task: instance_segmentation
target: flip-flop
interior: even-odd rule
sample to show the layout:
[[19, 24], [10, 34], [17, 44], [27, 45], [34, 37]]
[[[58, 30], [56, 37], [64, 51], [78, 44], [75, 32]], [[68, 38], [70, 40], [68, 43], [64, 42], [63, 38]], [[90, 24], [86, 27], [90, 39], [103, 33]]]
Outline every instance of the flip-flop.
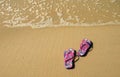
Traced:
[[83, 39], [81, 45], [80, 43], [80, 48], [77, 55], [81, 56], [85, 56], [87, 52], [88, 52], [92, 45], [92, 42], [91, 41], [87, 39]]
[[71, 48], [69, 49], [64, 51], [64, 59], [65, 67], [68, 69], [70, 69], [74, 67], [74, 62], [75, 54], [75, 50]]

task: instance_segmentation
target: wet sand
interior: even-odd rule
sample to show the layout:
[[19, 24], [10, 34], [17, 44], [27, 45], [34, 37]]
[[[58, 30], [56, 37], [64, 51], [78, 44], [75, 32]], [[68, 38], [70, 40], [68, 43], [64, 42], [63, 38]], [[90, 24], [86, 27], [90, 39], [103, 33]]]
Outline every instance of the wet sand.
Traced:
[[[120, 54], [119, 56], [120, 52], [119, 53], [120, 47], [120, 26], [100, 26], [96, 27], [68, 27], [50, 28], [36, 29], [32, 29], [28, 27], [20, 28], [0, 28], [0, 77], [81, 77], [109, 77], [119, 77], [120, 75], [119, 70], [120, 72], [120, 60], [119, 62]], [[88, 38], [93, 41], [94, 46], [93, 50], [90, 51], [86, 57], [83, 57], [79, 59], [80, 60], [75, 63], [75, 68], [71, 70], [67, 70], [64, 66], [63, 55], [64, 50], [68, 48], [73, 48], [77, 50], [79, 49], [79, 45], [81, 41], [84, 38]]]
[[92, 26], [97, 25], [95, 26], [102, 25], [112, 25], [110, 24], [117, 25], [115, 24], [120, 25], [120, 0], [75, 0], [77, 1], [71, 0], [4, 0], [0, 1], [0, 14], [1, 20], [0, 18], [0, 23], [4, 24], [4, 26], [13, 27], [26, 26], [30, 26], [34, 28], [45, 27], [45, 26], [49, 27], [54, 26], [65, 26], [63, 25], [70, 26]]

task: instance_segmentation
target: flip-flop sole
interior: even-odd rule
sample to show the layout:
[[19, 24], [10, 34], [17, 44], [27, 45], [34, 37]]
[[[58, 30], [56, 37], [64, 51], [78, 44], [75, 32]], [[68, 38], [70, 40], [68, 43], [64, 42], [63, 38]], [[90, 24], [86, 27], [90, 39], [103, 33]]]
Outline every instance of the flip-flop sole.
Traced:
[[79, 56], [83, 56], [86, 55], [86, 54], [89, 50], [92, 44], [92, 42], [90, 40], [84, 39], [81, 44], [80, 47], [79, 51], [78, 52]]
[[65, 51], [64, 52], [64, 57], [65, 67], [68, 69], [73, 68], [74, 64], [74, 62], [73, 64], [74, 60], [75, 54], [74, 56], [75, 53], [73, 49], [69, 49]]

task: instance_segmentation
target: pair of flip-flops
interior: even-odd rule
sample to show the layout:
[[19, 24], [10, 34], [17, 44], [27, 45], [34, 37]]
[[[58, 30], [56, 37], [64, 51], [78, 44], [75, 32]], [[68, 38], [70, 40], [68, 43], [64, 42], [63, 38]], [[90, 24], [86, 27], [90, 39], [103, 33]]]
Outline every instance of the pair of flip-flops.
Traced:
[[83, 39], [81, 45], [80, 43], [80, 47], [77, 53], [74, 49], [71, 48], [64, 51], [64, 59], [65, 67], [68, 69], [70, 69], [74, 67], [74, 62], [76, 61], [74, 61], [76, 56], [81, 57], [86, 55], [89, 50], [92, 46], [92, 42], [91, 41], [87, 39]]

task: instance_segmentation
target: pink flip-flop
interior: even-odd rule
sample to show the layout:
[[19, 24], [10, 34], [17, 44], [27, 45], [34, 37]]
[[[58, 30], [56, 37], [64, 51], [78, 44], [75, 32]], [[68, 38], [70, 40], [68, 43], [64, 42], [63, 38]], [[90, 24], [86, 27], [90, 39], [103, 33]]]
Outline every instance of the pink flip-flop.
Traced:
[[76, 53], [75, 55], [75, 50], [71, 48], [69, 49], [64, 51], [64, 59], [65, 67], [68, 69], [70, 69], [74, 67], [74, 60]]
[[80, 43], [80, 48], [78, 52], [78, 56], [85, 56], [87, 52], [88, 52], [92, 45], [92, 42], [91, 41], [87, 39], [83, 39], [81, 45]]

